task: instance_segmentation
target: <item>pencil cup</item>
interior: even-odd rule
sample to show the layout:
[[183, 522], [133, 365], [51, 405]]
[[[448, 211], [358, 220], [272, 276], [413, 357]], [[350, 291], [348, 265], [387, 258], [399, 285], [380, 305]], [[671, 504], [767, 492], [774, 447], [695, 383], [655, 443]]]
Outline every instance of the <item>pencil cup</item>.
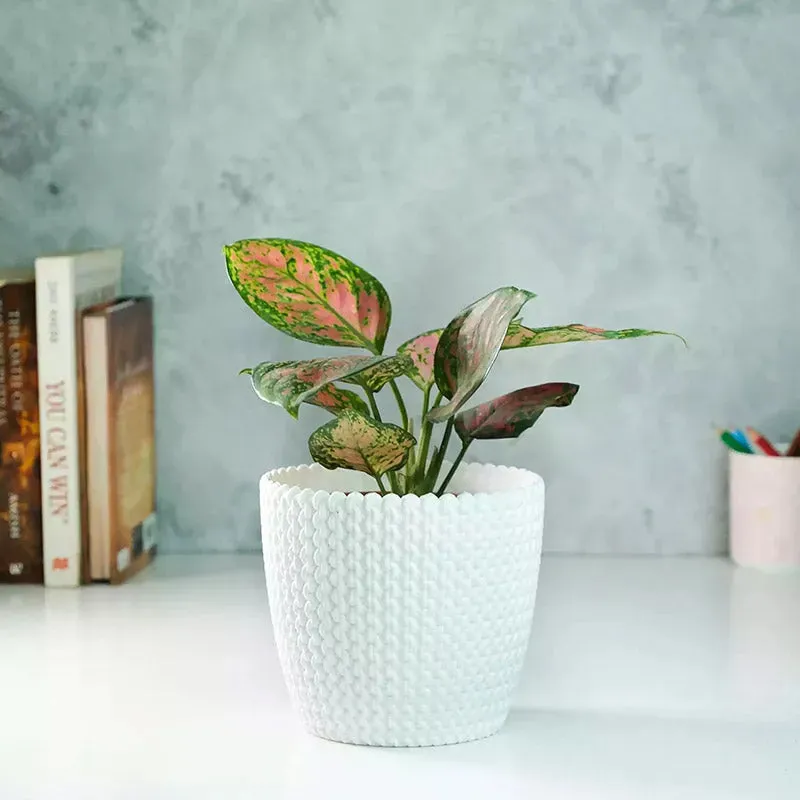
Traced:
[[729, 458], [730, 550], [731, 559], [740, 566], [771, 570], [800, 569], [800, 458], [777, 457], [731, 452]]

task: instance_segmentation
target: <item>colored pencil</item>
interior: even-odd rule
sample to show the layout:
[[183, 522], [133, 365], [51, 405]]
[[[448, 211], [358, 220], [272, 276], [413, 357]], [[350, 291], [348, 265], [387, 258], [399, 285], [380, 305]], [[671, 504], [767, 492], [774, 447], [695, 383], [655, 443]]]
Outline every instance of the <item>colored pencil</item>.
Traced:
[[798, 430], [795, 436], [785, 454], [788, 457], [800, 457], [800, 430]]
[[734, 429], [729, 431], [733, 437], [737, 439], [741, 444], [748, 448], [751, 452], [755, 452], [754, 442], [750, 441], [745, 433], [742, 429]]
[[743, 443], [728, 430], [719, 431], [720, 439], [725, 443], [728, 448], [736, 452], [747, 454], [752, 454], [753, 452], [748, 444]]
[[779, 452], [766, 437], [752, 427], [748, 427], [746, 431], [748, 439], [755, 450], [759, 451], [765, 455], [770, 456], [780, 456]]

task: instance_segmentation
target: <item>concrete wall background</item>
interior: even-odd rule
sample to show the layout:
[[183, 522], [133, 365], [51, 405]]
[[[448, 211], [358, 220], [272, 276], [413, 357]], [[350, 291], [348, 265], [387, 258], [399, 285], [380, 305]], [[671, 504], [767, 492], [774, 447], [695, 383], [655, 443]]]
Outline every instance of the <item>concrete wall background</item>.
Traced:
[[793, 0], [456, 1], [242, 0], [236, 2], [133, 0], [3, 3], [0, 40], [0, 261], [23, 264], [41, 251], [122, 244], [126, 249], [126, 289], [154, 293], [157, 311], [159, 499], [167, 550], [221, 550], [258, 548], [256, 479], [265, 468], [307, 460], [306, 438], [325, 415], [312, 409], [296, 424], [282, 410], [259, 403], [237, 371], [260, 360], [312, 356], [322, 351], [284, 337], [260, 322], [227, 284], [221, 245], [246, 236], [288, 236], [314, 241], [339, 251], [378, 276], [393, 296], [392, 344], [449, 320], [461, 307], [496, 286], [514, 283], [539, 293], [524, 315], [530, 325], [581, 322], [609, 327], [644, 326], [680, 331], [692, 349], [670, 339], [564, 346], [505, 354], [480, 398], [541, 380], [573, 380], [583, 385], [574, 407], [549, 413], [520, 441], [475, 447], [475, 457], [535, 468], [549, 483], [546, 549], [572, 552], [711, 553], [725, 550], [724, 455], [714, 436], [714, 425], [753, 424], [782, 439], [800, 425], [800, 144], [800, 73], [797, 69], [800, 8]]

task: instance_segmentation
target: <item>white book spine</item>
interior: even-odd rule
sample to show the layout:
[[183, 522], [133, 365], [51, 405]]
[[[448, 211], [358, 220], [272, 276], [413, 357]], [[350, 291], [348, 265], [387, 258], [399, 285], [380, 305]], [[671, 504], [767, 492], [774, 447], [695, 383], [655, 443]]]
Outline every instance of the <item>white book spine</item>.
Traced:
[[78, 587], [81, 581], [81, 521], [77, 357], [76, 346], [75, 269], [69, 258], [62, 259], [50, 257], [36, 262], [36, 296], [41, 450], [42, 516], [45, 585], [55, 587]]

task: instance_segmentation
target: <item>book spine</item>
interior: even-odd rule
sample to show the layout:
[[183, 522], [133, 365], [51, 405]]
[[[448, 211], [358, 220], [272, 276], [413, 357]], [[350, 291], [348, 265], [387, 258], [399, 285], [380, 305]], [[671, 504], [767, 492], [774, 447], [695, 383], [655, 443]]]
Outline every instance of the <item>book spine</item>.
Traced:
[[41, 442], [42, 517], [45, 585], [53, 587], [78, 587], [81, 583], [81, 517], [76, 346], [75, 277], [72, 263], [50, 258], [36, 261], [36, 306], [38, 341], [39, 394]]
[[3, 420], [5, 433], [0, 440], [2, 483], [3, 532], [7, 532], [10, 545], [9, 580], [27, 583], [43, 583], [41, 511], [40, 456], [35, 300], [35, 289], [33, 281], [13, 283], [5, 287], [3, 330], [4, 350]]
[[[0, 582], [9, 582], [19, 578], [22, 571], [22, 566], [14, 553], [10, 522], [8, 512], [9, 508], [8, 499], [9, 489], [7, 471], [0, 461]], [[0, 446], [6, 440], [8, 433], [8, 388], [6, 364], [6, 286], [0, 286]]]

